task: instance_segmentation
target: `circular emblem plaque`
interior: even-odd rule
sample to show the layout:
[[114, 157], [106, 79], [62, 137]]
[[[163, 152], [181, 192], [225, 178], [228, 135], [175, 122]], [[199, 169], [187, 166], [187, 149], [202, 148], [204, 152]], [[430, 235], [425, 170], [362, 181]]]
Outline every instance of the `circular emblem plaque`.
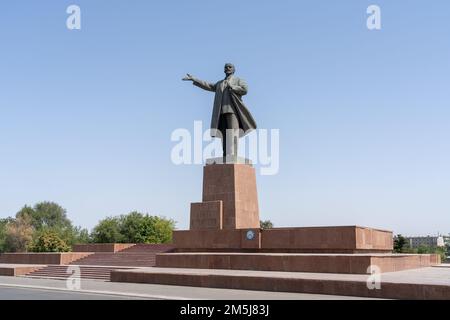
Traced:
[[247, 230], [246, 236], [247, 240], [253, 240], [255, 237], [255, 232], [251, 230], [249, 230], [248, 232]]

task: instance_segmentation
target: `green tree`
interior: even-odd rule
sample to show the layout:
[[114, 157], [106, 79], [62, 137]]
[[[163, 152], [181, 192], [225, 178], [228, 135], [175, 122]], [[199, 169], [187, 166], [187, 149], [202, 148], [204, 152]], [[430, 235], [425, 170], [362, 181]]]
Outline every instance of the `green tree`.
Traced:
[[394, 238], [394, 252], [399, 253], [403, 252], [403, 251], [406, 246], [407, 242], [405, 238], [400, 234], [399, 234], [395, 237]]
[[434, 247], [423, 245], [422, 245], [415, 249], [415, 253], [422, 254], [439, 254], [441, 257], [441, 261], [445, 261], [447, 256], [445, 247]]
[[52, 232], [56, 234], [69, 246], [80, 243], [86, 243], [90, 241], [88, 230], [78, 227], [74, 227], [71, 221], [67, 216], [66, 210], [58, 204], [53, 202], [40, 202], [31, 207], [26, 205], [16, 214], [16, 218], [25, 217], [29, 218], [32, 226], [35, 231], [34, 236], [34, 241], [37, 241], [37, 237], [41, 235], [44, 232]]
[[172, 220], [156, 216], [151, 216], [147, 214], [143, 214], [135, 211], [120, 217], [120, 232], [123, 237], [123, 241], [127, 243], [169, 243], [172, 239], [172, 232], [175, 227], [175, 222]]
[[260, 228], [263, 229], [271, 229], [275, 226], [274, 225], [270, 220], [266, 220], [264, 221], [260, 221]]
[[55, 232], [49, 231], [44, 231], [38, 236], [36, 240], [30, 248], [30, 251], [37, 252], [66, 252], [70, 251], [70, 247], [66, 243], [66, 242], [59, 237]]
[[66, 214], [66, 210], [56, 203], [52, 202], [39, 202], [32, 208], [28, 206], [24, 206], [16, 215], [16, 217], [25, 216], [29, 216], [31, 220], [31, 224], [36, 230], [51, 229], [56, 230], [63, 229], [67, 229], [72, 227], [72, 222], [68, 218]]
[[131, 213], [117, 217], [110, 217], [100, 221], [91, 234], [92, 241], [96, 243], [169, 243], [172, 239], [172, 232], [175, 227], [175, 221], [163, 217], [153, 216], [136, 212], [131, 212]]
[[119, 218], [115, 217], [109, 217], [102, 220], [96, 225], [91, 234], [91, 238], [94, 243], [123, 243], [123, 238], [120, 231], [120, 222]]
[[176, 223], [174, 220], [156, 216], [149, 216], [147, 221], [150, 226], [148, 234], [148, 238], [146, 239], [146, 243], [171, 243], [172, 241], [173, 230], [175, 229]]
[[0, 253], [5, 252], [6, 231], [6, 228], [9, 222], [10, 223], [14, 221], [14, 219], [12, 218], [7, 218], [5, 219], [0, 219]]
[[75, 227], [74, 229], [73, 227], [73, 237], [71, 240], [71, 244], [81, 244], [90, 243], [91, 241], [88, 229], [79, 227]]
[[90, 241], [89, 233], [87, 229], [84, 229], [80, 227], [76, 227], [70, 226], [71, 227], [61, 228], [46, 228], [41, 230], [41, 232], [44, 231], [49, 231], [54, 232], [70, 246], [77, 244], [89, 243]]
[[7, 223], [5, 228], [4, 249], [7, 252], [26, 252], [30, 243], [31, 243], [33, 234], [33, 228], [29, 217], [24, 216], [15, 219]]
[[120, 216], [119, 221], [119, 231], [122, 236], [125, 243], [142, 243], [146, 242], [142, 239], [143, 230], [145, 229], [144, 224], [144, 217], [141, 213], [135, 212], [128, 213], [130, 214]]
[[447, 261], [448, 253], [447, 247], [439, 247], [438, 249], [437, 247], [437, 251], [436, 253], [440, 254], [441, 258], [441, 262], [445, 262]]
[[420, 245], [419, 248], [418, 246], [416, 252], [419, 254], [426, 254], [431, 252], [430, 247], [424, 245]]

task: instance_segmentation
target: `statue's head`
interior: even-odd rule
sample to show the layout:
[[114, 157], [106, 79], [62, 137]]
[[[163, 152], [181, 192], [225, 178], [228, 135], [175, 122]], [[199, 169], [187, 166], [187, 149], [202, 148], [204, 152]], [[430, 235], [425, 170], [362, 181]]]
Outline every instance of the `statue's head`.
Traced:
[[227, 76], [231, 75], [235, 73], [235, 66], [231, 63], [226, 63], [224, 67], [224, 71]]

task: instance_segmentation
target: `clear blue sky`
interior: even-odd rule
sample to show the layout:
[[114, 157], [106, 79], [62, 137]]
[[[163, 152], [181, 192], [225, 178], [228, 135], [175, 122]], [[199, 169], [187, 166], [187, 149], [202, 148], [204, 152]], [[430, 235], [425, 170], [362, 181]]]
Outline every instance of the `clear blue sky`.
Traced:
[[[209, 123], [213, 96], [179, 80], [187, 72], [208, 80], [222, 79], [224, 62], [235, 62], [238, 76], [248, 80], [250, 91], [245, 100], [261, 128], [280, 128], [281, 155], [279, 175], [258, 177], [261, 218], [272, 220], [276, 226], [361, 225], [388, 229], [405, 234], [450, 233], [450, 41], [450, 2], [446, 0], [424, 1], [405, 0], [301, 1], [230, 1], [66, 0], [28, 1], [18, 0], [0, 4], [0, 217], [14, 215], [23, 205], [48, 200], [62, 204], [75, 224], [92, 228], [99, 219], [135, 210], [174, 218], [181, 229], [188, 227], [190, 203], [201, 200], [202, 169], [200, 165], [176, 166], [170, 161], [171, 133], [175, 128], [192, 128], [194, 119]], [[82, 31], [69, 31], [66, 27], [66, 7], [75, 3], [82, 8]], [[375, 3], [382, 8], [382, 31], [369, 31], [366, 27], [366, 7]]]

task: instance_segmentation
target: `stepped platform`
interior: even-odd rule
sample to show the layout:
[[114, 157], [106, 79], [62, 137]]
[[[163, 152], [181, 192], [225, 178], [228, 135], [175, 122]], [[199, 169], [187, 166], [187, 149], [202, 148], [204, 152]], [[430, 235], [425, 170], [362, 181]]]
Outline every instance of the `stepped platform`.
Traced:
[[[312, 253], [391, 253], [393, 246], [393, 233], [389, 231], [357, 226], [330, 226], [326, 227], [275, 228], [266, 230], [250, 228], [244, 229], [197, 229], [173, 231], [173, 242], [179, 252], [257, 252]], [[253, 236], [250, 240], [247, 237], [248, 232], [252, 232]]]
[[116, 270], [126, 270], [130, 268], [107, 267], [93, 266], [61, 266], [53, 265], [51, 266], [45, 266], [27, 273], [25, 275], [26, 277], [37, 278], [67, 279], [70, 277], [75, 278], [97, 280], [109, 281], [110, 277], [111, 271]]
[[128, 247], [117, 252], [97, 252], [69, 264], [76, 265], [107, 266], [145, 267], [151, 267], [156, 265], [156, 254], [173, 252], [175, 248], [171, 245], [149, 244], [137, 244]]
[[73, 262], [86, 257], [93, 254], [91, 253], [85, 253], [70, 252], [66, 253], [4, 253], [0, 254], [0, 264], [29, 264], [52, 265], [66, 265]]
[[364, 274], [370, 274], [375, 271], [384, 273], [418, 268], [429, 267], [440, 263], [439, 256], [430, 254], [419, 255], [415, 254], [306, 254], [284, 253], [166, 253], [157, 255], [156, 260], [156, 267], [179, 268], [214, 269], [248, 270], [296, 272], [335, 273]]
[[72, 250], [74, 252], [109, 252], [114, 253], [122, 251], [131, 247], [136, 246], [136, 244], [124, 244], [110, 243], [106, 243], [104, 244], [79, 244], [73, 245]]
[[67, 279], [75, 271], [79, 272], [78, 276], [86, 279], [109, 280], [111, 271], [117, 269], [126, 269], [138, 267], [150, 267], [155, 266], [157, 254], [173, 252], [175, 248], [171, 245], [149, 244], [90, 244], [75, 246], [78, 250], [99, 250], [100, 252], [45, 253], [22, 253], [0, 254], [0, 275], [9, 276], [21, 276], [45, 278]]
[[12, 277], [25, 275], [43, 268], [46, 266], [44, 265], [35, 265], [13, 264], [0, 264], [0, 276], [10, 276]]
[[[400, 299], [450, 299], [450, 268], [444, 265], [437, 267], [432, 267], [388, 273], [373, 276], [358, 274], [341, 274], [264, 271], [236, 270], [164, 268], [152, 268], [111, 271], [111, 281], [118, 282], [145, 283], [153, 284], [221, 288], [269, 291], [336, 295], [375, 298]], [[378, 288], [372, 283], [379, 283]]]

